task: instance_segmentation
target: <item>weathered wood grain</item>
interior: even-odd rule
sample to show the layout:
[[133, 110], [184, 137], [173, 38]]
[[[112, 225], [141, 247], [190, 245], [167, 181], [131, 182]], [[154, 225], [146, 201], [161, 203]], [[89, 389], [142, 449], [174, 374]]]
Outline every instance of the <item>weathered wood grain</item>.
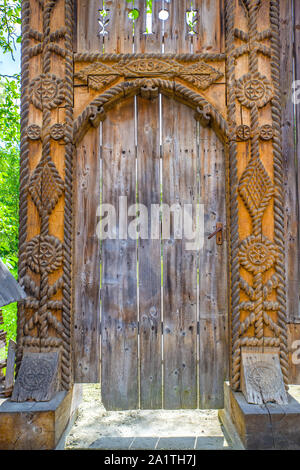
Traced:
[[300, 385], [300, 324], [288, 324], [288, 339], [289, 361], [289, 384], [296, 384]]
[[[139, 281], [139, 310], [140, 332], [140, 400], [141, 408], [148, 409], [162, 408], [162, 354], [161, 345], [162, 341], [161, 334], [161, 239], [159, 231], [157, 239], [139, 239], [138, 245]], [[138, 202], [148, 208], [148, 234], [150, 235], [155, 222], [151, 216], [151, 204], [160, 205], [160, 153], [159, 130], [159, 102], [158, 98], [152, 101], [138, 97], [137, 144]]]
[[138, 338], [137, 295], [137, 258], [136, 253], [137, 245], [136, 241], [129, 238], [117, 239], [122, 236], [121, 232], [126, 226], [126, 220], [122, 218], [119, 222], [119, 196], [126, 196], [128, 207], [136, 202], [136, 166], [134, 124], [134, 99], [130, 98], [125, 100], [108, 113], [107, 118], [103, 125], [103, 144], [102, 148], [103, 170], [103, 186], [102, 201], [106, 204], [111, 204], [116, 208], [117, 222], [116, 239], [109, 239], [103, 240], [102, 249], [103, 271], [102, 278], [102, 397], [104, 405], [107, 409], [138, 409]]
[[131, 8], [128, 2], [121, 0], [107, 0], [105, 3], [105, 9], [108, 10], [108, 20], [109, 20], [107, 28], [108, 33], [104, 39], [104, 49], [105, 53], [131, 53], [133, 50], [133, 26], [132, 21], [128, 16]]
[[197, 20], [196, 29], [197, 33], [193, 38], [194, 53], [203, 52], [224, 52], [224, 0], [193, 0], [193, 7], [197, 12]]
[[[199, 382], [200, 408], [217, 408], [223, 405], [223, 384], [228, 372], [228, 364], [229, 360], [227, 336], [228, 330], [227, 325], [228, 319], [227, 302], [227, 268], [226, 213], [226, 197], [225, 158], [223, 145], [211, 128], [205, 128], [199, 125], [199, 159], [200, 191], [200, 202], [203, 208], [204, 218], [203, 236], [204, 234], [203, 246], [199, 252], [199, 306], [200, 328]], [[215, 237], [208, 239], [209, 235], [215, 231], [218, 222], [223, 224], [222, 245], [217, 245]]]
[[[197, 256], [195, 251], [187, 251], [185, 245], [187, 240], [174, 238], [179, 236], [174, 233], [172, 222], [170, 238], [165, 240], [163, 244], [163, 308], [164, 330], [163, 348], [164, 352], [164, 409], [197, 408], [196, 350], [197, 334]], [[170, 205], [178, 203], [183, 208], [183, 204], [191, 204], [194, 210], [194, 217], [197, 198], [197, 182], [196, 171], [197, 159], [196, 136], [196, 124], [191, 111], [186, 106], [167, 97], [162, 97], [163, 128], [162, 133], [163, 176], [163, 203]], [[163, 213], [163, 234], [165, 221]]]
[[223, 408], [224, 402], [223, 390], [225, 381], [227, 377], [229, 360], [228, 347], [228, 320], [226, 316], [222, 315], [217, 315], [210, 318], [200, 318], [199, 333], [199, 344], [200, 348], [199, 361], [199, 409], [218, 409]]
[[82, 383], [97, 383], [100, 378], [100, 241], [97, 235], [97, 225], [99, 221], [97, 211], [100, 204], [100, 158], [99, 129], [91, 129], [86, 135], [77, 149], [76, 167], [75, 216], [74, 270], [74, 345], [74, 372], [75, 382]]
[[9, 341], [6, 366], [5, 383], [5, 390], [6, 396], [11, 394], [14, 382], [14, 373], [15, 365], [16, 349], [17, 345], [16, 344], [13, 340], [9, 340]]
[[[297, 300], [297, 305], [294, 304], [294, 317], [295, 321], [300, 322], [299, 286], [300, 272], [300, 232], [299, 228], [300, 218], [300, 179], [300, 161], [299, 157], [300, 149], [300, 107], [298, 103], [295, 107], [296, 121], [296, 160], [295, 164], [297, 177], [297, 185], [298, 193], [295, 198], [297, 206], [296, 208], [297, 226], [298, 231], [297, 236], [298, 236], [297, 245], [297, 253], [298, 275], [296, 279], [291, 279], [297, 281], [296, 284], [292, 282], [289, 288], [290, 295], [295, 295]], [[300, 7], [299, 2], [295, 1], [294, 4], [294, 80], [300, 80]], [[292, 206], [295, 207], [295, 202], [292, 202]], [[291, 176], [290, 171], [289, 171], [287, 176]], [[284, 130], [284, 136], [285, 134], [285, 128]], [[290, 242], [288, 246], [290, 247]], [[289, 180], [288, 184], [290, 184]]]
[[176, 53], [191, 53], [192, 36], [188, 34], [189, 30], [187, 23], [186, 13], [191, 7], [191, 2], [188, 0], [183, 0], [178, 2], [170, 2], [169, 4], [165, 4], [170, 16], [164, 23], [164, 49], [165, 53], [174, 53], [176, 50]]
[[281, 25], [280, 29], [281, 41], [281, 92], [282, 114], [282, 144], [285, 173], [286, 182], [284, 186], [285, 194], [285, 210], [286, 256], [286, 270], [289, 281], [287, 287], [287, 301], [288, 319], [291, 323], [295, 320], [300, 321], [299, 300], [298, 246], [299, 240], [298, 229], [298, 219], [299, 203], [297, 197], [297, 172], [295, 156], [294, 125], [294, 107], [292, 97], [293, 88], [292, 88], [294, 76], [293, 71], [293, 45], [291, 41], [291, 31], [293, 27], [293, 6], [291, 0], [287, 0], [280, 3], [281, 13]]
[[101, 28], [99, 24], [100, 13], [99, 12], [103, 7], [103, 0], [77, 0], [77, 5], [76, 14], [77, 18], [76, 39], [76, 46], [77, 52], [81, 52], [92, 51], [101, 53], [103, 48], [103, 43], [104, 37], [99, 34]]
[[135, 47], [135, 52], [150, 53], [160, 53], [162, 50], [162, 21], [159, 20], [159, 12], [161, 9], [161, 2], [157, 0], [154, 0], [152, 6], [152, 33], [147, 27], [147, 15], [146, 0], [137, 0], [134, 2], [134, 6], [139, 12], [139, 17], [135, 24], [135, 37], [134, 41]]

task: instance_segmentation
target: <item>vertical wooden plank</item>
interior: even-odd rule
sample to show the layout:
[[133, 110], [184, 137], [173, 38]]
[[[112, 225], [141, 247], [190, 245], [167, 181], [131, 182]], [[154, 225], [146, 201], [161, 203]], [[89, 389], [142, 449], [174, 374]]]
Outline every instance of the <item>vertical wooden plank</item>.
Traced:
[[161, 246], [160, 233], [157, 239], [151, 239], [151, 229], [155, 222], [151, 216], [151, 204], [160, 205], [160, 153], [159, 130], [159, 102], [158, 98], [153, 101], [143, 99], [138, 97], [138, 106], [137, 137], [138, 196], [139, 204], [145, 205], [148, 210], [148, 239], [139, 239], [138, 251], [139, 269], [139, 307], [140, 329], [140, 403], [142, 409], [154, 409], [162, 407], [162, 388], [161, 323]]
[[102, 0], [77, 0], [77, 52], [97, 52], [101, 53], [103, 46], [103, 36], [99, 36], [100, 28], [99, 21], [100, 15], [99, 10], [101, 10], [103, 5]]
[[7, 357], [6, 371], [5, 380], [5, 391], [7, 394], [11, 393], [13, 388], [14, 382], [15, 361], [17, 345], [16, 344], [13, 340], [9, 340], [9, 343]]
[[224, 8], [222, 0], [193, 0], [194, 9], [197, 11], [197, 27], [196, 25], [197, 34], [194, 39], [194, 53], [217, 52], [222, 52], [224, 39], [223, 36], [224, 29], [223, 28]]
[[[296, 120], [296, 152], [295, 156], [296, 160], [295, 163], [297, 178], [297, 185], [298, 193], [296, 197], [297, 222], [298, 236], [298, 250], [297, 254], [298, 272], [297, 280], [300, 281], [300, 231], [299, 227], [300, 221], [300, 160], [299, 156], [300, 154], [300, 104], [295, 104]], [[294, 70], [294, 80], [300, 80], [300, 5], [298, 1], [294, 1]], [[298, 306], [297, 304], [296, 309], [294, 312], [294, 321], [300, 322], [299, 294], [299, 281], [296, 287], [297, 291], [296, 295]]]
[[75, 223], [74, 232], [75, 236], [74, 249], [74, 333], [74, 372], [75, 382], [82, 383], [98, 383], [100, 378], [100, 243], [97, 233], [97, 212], [100, 202], [100, 174], [99, 129], [92, 128], [85, 136], [77, 149], [76, 166], [76, 172], [75, 205], [74, 209], [75, 217]]
[[133, 49], [133, 26], [132, 22], [129, 18], [128, 15], [132, 8], [129, 3], [124, 0], [106, 0], [105, 7], [108, 11], [108, 19], [109, 21], [107, 29], [108, 33], [104, 39], [104, 49], [105, 53], [132, 53]]
[[287, 0], [280, 3], [280, 18], [281, 24], [280, 29], [281, 51], [281, 87], [282, 125], [282, 146], [286, 183], [284, 187], [285, 193], [285, 211], [286, 215], [285, 220], [286, 246], [286, 271], [289, 281], [287, 284], [287, 299], [288, 318], [291, 323], [297, 318], [300, 322], [299, 309], [299, 290], [298, 267], [298, 223], [297, 212], [298, 208], [297, 199], [297, 174], [295, 158], [294, 125], [294, 112], [292, 96], [293, 87], [293, 43], [291, 39], [291, 33], [293, 26], [293, 10], [292, 0]]
[[135, 0], [134, 3], [134, 8], [138, 9], [139, 15], [138, 19], [135, 21], [134, 30], [134, 52], [137, 53], [144, 53], [145, 51], [145, 41], [144, 37], [146, 29], [145, 19], [146, 17], [146, 11], [147, 9], [146, 4], [146, 0]]
[[288, 324], [288, 340], [289, 362], [289, 383], [291, 384], [300, 385], [300, 324]]
[[175, 0], [173, 0], [168, 4], [165, 2], [166, 7], [170, 14], [169, 18], [165, 21], [164, 30], [164, 49], [165, 53], [191, 53], [191, 35], [188, 34], [189, 30], [186, 18], [186, 12], [191, 9], [191, 1], [187, 0], [183, 0], [179, 2]]
[[162, 43], [162, 22], [159, 18], [159, 12], [162, 8], [162, 4], [161, 0], [153, 0], [152, 7], [152, 32], [147, 33], [147, 11], [146, 0], [135, 0], [134, 4], [136, 9], [138, 9], [140, 14], [138, 19], [135, 25], [135, 52], [148, 53], [161, 53]]
[[[164, 360], [164, 409], [197, 408], [196, 348], [197, 336], [197, 269], [196, 252], [186, 250], [186, 239], [175, 239], [172, 225], [170, 239], [166, 239], [163, 244], [163, 282]], [[196, 165], [197, 159], [196, 136], [196, 125], [192, 112], [188, 107], [169, 98], [162, 96], [163, 125], [162, 136], [163, 162], [163, 203], [170, 205], [178, 203], [183, 208], [183, 204], [192, 204], [194, 210], [197, 200], [197, 188]]]
[[224, 382], [227, 378], [228, 362], [228, 330], [227, 317], [223, 315], [218, 316], [213, 316], [209, 319], [204, 318], [200, 318], [199, 337], [200, 350], [199, 361], [199, 369], [200, 373], [199, 382], [200, 391], [199, 398], [199, 409], [220, 409], [224, 407], [224, 396], [223, 394]]
[[103, 168], [103, 185], [102, 200], [104, 204], [110, 204], [116, 209], [116, 239], [107, 239], [102, 242], [102, 349], [102, 398], [104, 406], [108, 409], [138, 409], [138, 334], [137, 311], [137, 265], [136, 240], [128, 239], [119, 239], [120, 231], [124, 229], [125, 220], [127, 213], [123, 214], [123, 218], [119, 221], [120, 210], [119, 203], [119, 196], [126, 196], [128, 207], [136, 202], [136, 168], [134, 126], [134, 102], [132, 97], [123, 101], [109, 112], [103, 126], [102, 164]]
[[[225, 183], [226, 179], [225, 170], [225, 159], [223, 146], [212, 129], [200, 127], [200, 162], [200, 200], [204, 210], [204, 244], [199, 253], [199, 309], [200, 325], [199, 382], [200, 408], [221, 408], [223, 404], [223, 385], [226, 378], [228, 366], [227, 319], [227, 243], [225, 239], [222, 245], [217, 245], [215, 236], [208, 241], [208, 235], [216, 230], [216, 223], [220, 222], [226, 225], [226, 207], [225, 202], [226, 196]], [[227, 235], [223, 230], [223, 238]]]

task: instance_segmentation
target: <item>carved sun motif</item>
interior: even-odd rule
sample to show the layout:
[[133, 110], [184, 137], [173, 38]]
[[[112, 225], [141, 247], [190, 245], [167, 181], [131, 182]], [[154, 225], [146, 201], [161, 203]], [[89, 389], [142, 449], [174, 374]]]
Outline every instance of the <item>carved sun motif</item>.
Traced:
[[246, 270], [255, 274], [264, 272], [269, 269], [273, 266], [277, 258], [278, 254], [278, 250], [276, 246], [269, 240], [265, 236], [260, 237], [250, 236], [242, 242], [239, 253], [239, 257], [241, 265], [244, 266]]
[[29, 242], [27, 246], [27, 260], [29, 266], [33, 272], [39, 273], [43, 270], [49, 273], [53, 272], [61, 266], [63, 257], [63, 252], [62, 245], [59, 239], [53, 236], [40, 236], [38, 235]]
[[45, 108], [52, 109], [60, 105], [64, 98], [64, 81], [54, 75], [48, 74], [42, 74], [36, 78], [32, 81], [29, 87], [29, 95], [32, 102], [37, 108], [41, 110], [45, 107]]
[[268, 79], [264, 76], [258, 73], [254, 74], [246, 74], [236, 82], [236, 91], [237, 97], [241, 104], [249, 108], [255, 105], [260, 108], [264, 106], [269, 102], [273, 95], [272, 88], [270, 83]]

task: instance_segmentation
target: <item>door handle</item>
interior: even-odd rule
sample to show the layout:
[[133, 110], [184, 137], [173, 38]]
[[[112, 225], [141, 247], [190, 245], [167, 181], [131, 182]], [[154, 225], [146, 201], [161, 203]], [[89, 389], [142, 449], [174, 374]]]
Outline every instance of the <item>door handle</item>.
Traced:
[[208, 236], [208, 239], [210, 239], [216, 236], [216, 244], [218, 245], [222, 245], [223, 241], [223, 224], [221, 223], [217, 223], [216, 226], [216, 230]]

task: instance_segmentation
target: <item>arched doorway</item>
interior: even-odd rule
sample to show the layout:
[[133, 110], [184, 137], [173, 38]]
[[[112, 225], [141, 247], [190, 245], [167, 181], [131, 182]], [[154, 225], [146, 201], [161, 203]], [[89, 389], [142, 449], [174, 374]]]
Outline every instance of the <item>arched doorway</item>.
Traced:
[[[226, 166], [224, 144], [212, 128], [191, 106], [165, 94], [159, 95], [152, 86], [152, 96], [146, 96], [142, 87], [135, 90], [136, 96], [122, 99], [107, 111], [106, 117], [99, 127], [92, 127], [78, 144], [76, 160], [74, 277], [75, 303], [74, 320], [76, 351], [74, 363], [75, 381], [101, 381], [102, 397], [106, 409], [167, 408], [219, 408], [223, 406], [223, 383], [227, 376], [229, 359], [228, 336], [226, 208]], [[223, 224], [222, 240], [207, 239], [215, 230], [218, 223]], [[100, 238], [100, 214], [106, 226]], [[200, 236], [197, 241], [195, 235], [196, 225]], [[108, 213], [112, 218], [112, 222], [107, 222]], [[193, 233], [188, 234], [189, 222]]]

